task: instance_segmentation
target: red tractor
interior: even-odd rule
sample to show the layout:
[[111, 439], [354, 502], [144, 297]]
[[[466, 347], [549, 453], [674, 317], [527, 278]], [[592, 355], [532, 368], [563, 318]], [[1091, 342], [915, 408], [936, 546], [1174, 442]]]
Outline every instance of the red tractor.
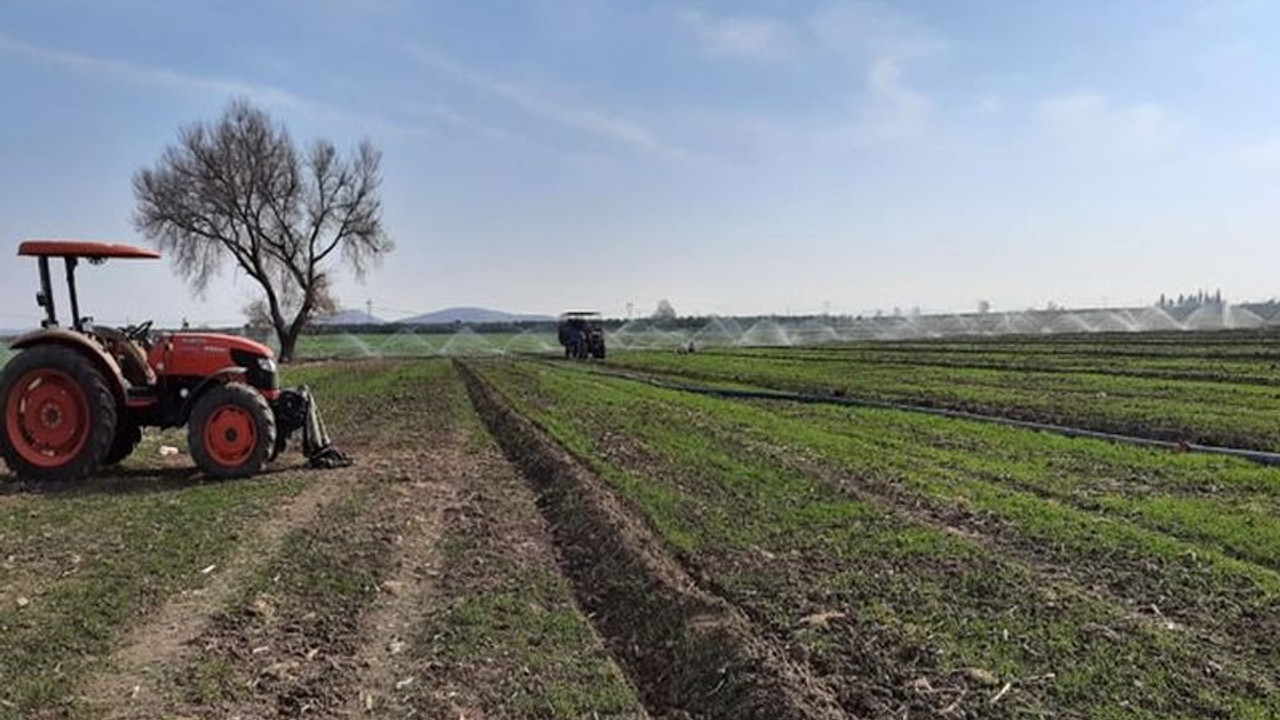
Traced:
[[[23, 479], [63, 481], [82, 479], [102, 467], [115, 465], [130, 455], [140, 441], [142, 427], [187, 427], [190, 454], [202, 471], [216, 478], [236, 478], [258, 473], [284, 449], [292, 432], [303, 430], [303, 449], [315, 467], [333, 467], [350, 464], [349, 458], [332, 448], [308, 389], [282, 390], [272, 349], [242, 337], [198, 332], [152, 333], [150, 321], [120, 329], [96, 325], [80, 315], [74, 274], [81, 258], [98, 265], [110, 258], [160, 258], [154, 251], [122, 245], [64, 241], [29, 241], [20, 244], [18, 255], [38, 258], [40, 281], [37, 303], [45, 312], [42, 328], [17, 339], [11, 347], [18, 352], [0, 372], [0, 454], [13, 472]], [[50, 276], [50, 258], [64, 259], [72, 326], [64, 329], [58, 323]]]

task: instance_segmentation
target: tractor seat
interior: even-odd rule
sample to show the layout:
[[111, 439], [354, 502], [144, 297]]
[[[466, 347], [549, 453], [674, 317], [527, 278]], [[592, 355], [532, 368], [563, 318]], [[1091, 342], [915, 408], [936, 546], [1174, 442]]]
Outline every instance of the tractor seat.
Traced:
[[131, 385], [148, 387], [155, 384], [155, 376], [147, 361], [146, 356], [138, 345], [129, 339], [127, 335], [118, 329], [105, 326], [94, 326], [93, 331], [102, 341], [107, 350], [120, 364], [122, 373]]

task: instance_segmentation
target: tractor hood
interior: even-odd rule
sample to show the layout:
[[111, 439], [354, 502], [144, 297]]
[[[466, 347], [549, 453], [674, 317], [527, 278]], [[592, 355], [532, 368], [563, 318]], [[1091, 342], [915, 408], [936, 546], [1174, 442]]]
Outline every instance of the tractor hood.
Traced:
[[162, 338], [149, 351], [148, 361], [158, 376], [172, 378], [208, 378], [221, 375], [229, 371], [244, 372], [246, 382], [264, 393], [278, 389], [278, 370], [272, 349], [263, 344], [239, 336], [211, 333], [179, 332]]
[[233, 335], [213, 333], [187, 332], [176, 332], [167, 339], [173, 343], [176, 349], [221, 348], [228, 350], [237, 350], [269, 358], [275, 358], [274, 351], [269, 347], [261, 343], [242, 337]]

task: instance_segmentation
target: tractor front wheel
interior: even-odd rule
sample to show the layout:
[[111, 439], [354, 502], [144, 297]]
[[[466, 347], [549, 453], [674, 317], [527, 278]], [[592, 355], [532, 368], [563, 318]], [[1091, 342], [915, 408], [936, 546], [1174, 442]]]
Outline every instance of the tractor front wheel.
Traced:
[[191, 413], [188, 426], [189, 449], [197, 465], [208, 475], [223, 479], [244, 477], [263, 471], [275, 446], [276, 428], [274, 416], [265, 398], [258, 391], [239, 383], [226, 383], [210, 389], [199, 398]]
[[0, 375], [0, 409], [4, 412], [0, 438], [0, 452], [9, 468], [22, 478], [43, 481], [71, 481], [85, 478], [101, 465], [109, 453], [116, 433], [117, 403], [104, 377], [91, 360], [74, 349], [55, 345], [40, 345], [26, 350], [9, 362]]

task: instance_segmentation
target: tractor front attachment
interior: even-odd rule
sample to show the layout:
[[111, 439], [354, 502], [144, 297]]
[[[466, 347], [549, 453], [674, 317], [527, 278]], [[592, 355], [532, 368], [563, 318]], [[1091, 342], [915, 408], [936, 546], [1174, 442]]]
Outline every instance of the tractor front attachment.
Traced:
[[284, 450], [289, 439], [295, 431], [302, 430], [302, 449], [311, 467], [331, 469], [351, 466], [354, 462], [349, 456], [333, 446], [315, 400], [308, 387], [304, 385], [298, 388], [283, 390], [272, 406], [276, 417], [277, 432], [274, 456]]

